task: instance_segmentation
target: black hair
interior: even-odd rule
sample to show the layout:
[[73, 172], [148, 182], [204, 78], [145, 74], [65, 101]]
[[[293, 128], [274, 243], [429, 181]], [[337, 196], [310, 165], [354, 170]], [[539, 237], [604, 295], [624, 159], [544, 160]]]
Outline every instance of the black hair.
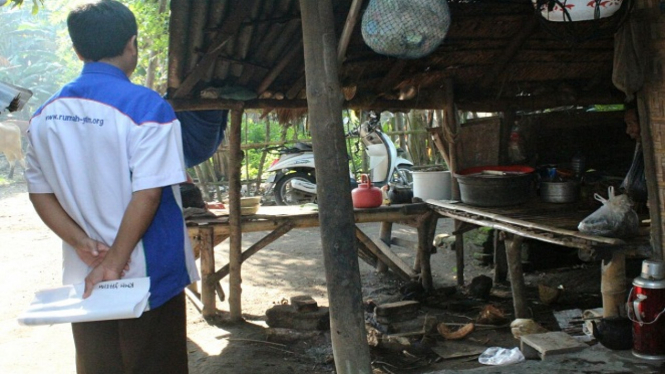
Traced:
[[98, 61], [105, 58], [112, 58], [122, 54], [125, 46], [132, 36], [137, 35], [137, 24], [134, 14], [122, 3], [112, 0], [102, 0], [98, 2], [83, 5], [70, 12], [67, 18], [68, 30], [75, 49], [82, 58], [87, 61]]

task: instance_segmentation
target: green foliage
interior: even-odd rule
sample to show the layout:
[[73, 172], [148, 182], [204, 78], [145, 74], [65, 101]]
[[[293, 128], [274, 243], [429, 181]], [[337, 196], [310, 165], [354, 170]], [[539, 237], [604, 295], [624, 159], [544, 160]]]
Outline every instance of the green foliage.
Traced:
[[139, 58], [137, 68], [132, 77], [132, 79], [135, 83], [144, 85], [147, 78], [148, 68], [151, 60], [156, 61], [155, 78], [155, 83], [154, 88], [159, 92], [164, 93], [166, 89], [167, 69], [167, 57], [169, 33], [169, 11], [160, 12], [159, 5], [159, 1], [136, 0], [126, 5], [132, 10], [136, 17], [139, 31], [138, 34]]
[[[21, 7], [23, 6], [25, 1], [23, 0], [12, 0], [8, 3], [7, 0], [0, 0], [0, 6], [12, 4], [11, 5], [12, 8]], [[31, 12], [33, 15], [38, 13], [40, 9], [40, 6], [43, 6], [43, 0], [33, 0], [32, 3]]]
[[[0, 7], [0, 33], [3, 37], [3, 41], [0, 45], [0, 81], [23, 87], [33, 91], [33, 96], [21, 112], [12, 114], [15, 118], [28, 119], [34, 111], [61, 87], [78, 76], [82, 67], [82, 63], [73, 51], [66, 25], [66, 18], [72, 8], [88, 0], [67, 1], [63, 0], [50, 0], [46, 3], [39, 0], [33, 0], [31, 9], [26, 2], [13, 0]], [[154, 72], [156, 82], [154, 86], [163, 92], [166, 86], [168, 38], [168, 11], [159, 13], [159, 1], [136, 0], [127, 4], [136, 16], [139, 29], [138, 41], [139, 45], [139, 62], [132, 81], [144, 85], [150, 59], [156, 60]]]
[[597, 104], [599, 105], [593, 105], [592, 108], [594, 111], [601, 112], [616, 111], [620, 111], [625, 110], [625, 105], [621, 104], [611, 104], [603, 105]]
[[19, 7], [2, 7], [0, 11], [0, 32], [3, 36], [3, 43], [0, 43], [0, 80], [12, 84], [26, 88], [33, 91], [33, 96], [28, 102], [24, 110], [16, 114], [16, 117], [26, 119], [63, 84], [62, 77], [66, 69], [58, 55], [57, 44], [53, 42], [57, 37], [58, 24], [51, 21], [52, 12], [45, 8], [41, 10], [38, 17], [33, 15], [26, 9]]

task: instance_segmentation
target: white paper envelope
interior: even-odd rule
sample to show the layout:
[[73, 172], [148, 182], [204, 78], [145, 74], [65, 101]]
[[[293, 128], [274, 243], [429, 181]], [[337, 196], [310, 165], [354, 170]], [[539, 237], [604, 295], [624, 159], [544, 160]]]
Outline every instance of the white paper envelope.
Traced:
[[48, 325], [60, 323], [85, 322], [134, 318], [139, 318], [147, 306], [149, 295], [150, 277], [101, 282], [95, 286], [91, 295], [86, 299], [82, 299], [85, 284], [70, 285], [57, 288], [38, 291], [27, 310], [17, 318], [20, 325]]

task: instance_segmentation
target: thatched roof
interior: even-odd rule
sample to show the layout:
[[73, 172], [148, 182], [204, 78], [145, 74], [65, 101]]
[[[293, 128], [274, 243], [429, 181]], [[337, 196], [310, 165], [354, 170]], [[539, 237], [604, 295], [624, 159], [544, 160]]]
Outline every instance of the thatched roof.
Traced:
[[[500, 110], [504, 108], [540, 108], [571, 104], [620, 103], [624, 97], [612, 86], [613, 33], [625, 17], [621, 11], [609, 18], [583, 22], [550, 22], [537, 15], [530, 0], [486, 1], [450, 1], [451, 25], [444, 42], [430, 55], [417, 59], [400, 59], [375, 53], [364, 43], [360, 30], [360, 19], [353, 27], [340, 71], [340, 78], [347, 98], [346, 107], [387, 109], [434, 108], [442, 106], [446, 82], [452, 80], [456, 103], [461, 107], [476, 111]], [[168, 81], [169, 95], [176, 109], [232, 108], [240, 99], [246, 108], [302, 108], [306, 106], [302, 33], [298, 0], [172, 0]], [[354, 0], [333, 0], [338, 41]], [[400, 101], [400, 95], [413, 98]], [[362, 10], [370, 1], [363, 0]], [[205, 97], [222, 97], [227, 99], [200, 98]]]

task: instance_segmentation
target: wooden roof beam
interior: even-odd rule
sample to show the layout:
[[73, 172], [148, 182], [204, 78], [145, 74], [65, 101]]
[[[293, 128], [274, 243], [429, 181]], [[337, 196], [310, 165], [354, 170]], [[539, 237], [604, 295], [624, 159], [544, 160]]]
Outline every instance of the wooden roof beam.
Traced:
[[278, 61], [273, 68], [265, 77], [256, 90], [258, 95], [260, 95], [265, 92], [268, 88], [295, 57], [302, 54], [303, 48], [302, 38], [300, 38], [292, 44], [287, 47], [288, 52]]
[[222, 47], [236, 34], [242, 25], [244, 20], [248, 17], [258, 0], [247, 0], [245, 1], [236, 2], [236, 6], [229, 15], [205, 54], [196, 66], [187, 76], [175, 91], [173, 97], [177, 98], [181, 98], [189, 94], [194, 87], [206, 73], [210, 67], [215, 62], [222, 51]]
[[399, 59], [392, 65], [388, 73], [384, 77], [381, 82], [379, 86], [379, 93], [386, 93], [393, 89], [396, 85], [394, 83], [400, 75], [406, 66], [407, 65], [407, 61], [403, 59]]
[[521, 28], [515, 36], [511, 38], [511, 40], [509, 44], [493, 66], [483, 76], [478, 86], [481, 87], [486, 87], [493, 83], [499, 75], [506, 67], [508, 63], [512, 60], [526, 40], [532, 35], [538, 24], [537, 16], [531, 16], [526, 20]]
[[[338, 66], [341, 68], [346, 55], [347, 48], [352, 36], [353, 31], [358, 20], [363, 0], [353, 0], [339, 41], [337, 50]], [[289, 89], [286, 94], [287, 98], [291, 99], [295, 99], [299, 93], [305, 86], [306, 82], [304, 72], [303, 74]]]
[[341, 67], [346, 55], [347, 48], [350, 41], [353, 30], [358, 20], [363, 0], [353, 0], [348, 14], [346, 20], [343, 31], [342, 31], [338, 45], [337, 53], [338, 61], [339, 66]]
[[[487, 98], [476, 100], [465, 100], [459, 94], [456, 103], [457, 109], [480, 112], [503, 112], [506, 108], [520, 110], [536, 110], [571, 105], [587, 106], [597, 104], [622, 104], [624, 99], [622, 95], [609, 93], [586, 94], [574, 100], [562, 100], [558, 98], [549, 96], [531, 97], [517, 97], [510, 99], [503, 99]], [[266, 99], [256, 99], [243, 102], [234, 100], [220, 99], [168, 99], [175, 111], [195, 110], [213, 110], [242, 108], [249, 109], [272, 109], [276, 108], [293, 109], [307, 108], [307, 100], [303, 99], [286, 100]], [[368, 109], [400, 111], [414, 109], [443, 109], [445, 105], [444, 93], [440, 90], [421, 90], [418, 96], [410, 100], [393, 100], [364, 96], [358, 96], [349, 101], [342, 102], [343, 108], [358, 109]]]

